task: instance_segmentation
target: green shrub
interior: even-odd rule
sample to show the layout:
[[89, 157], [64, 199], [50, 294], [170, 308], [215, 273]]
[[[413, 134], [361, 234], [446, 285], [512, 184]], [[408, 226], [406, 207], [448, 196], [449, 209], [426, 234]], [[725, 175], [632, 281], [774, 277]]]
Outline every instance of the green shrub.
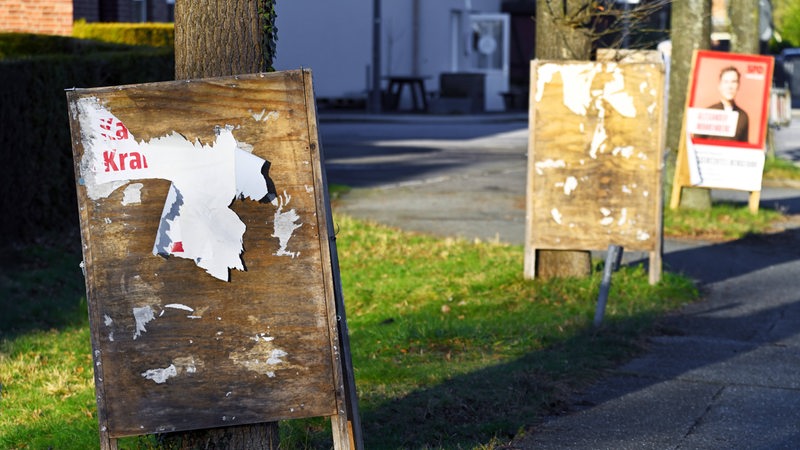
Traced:
[[[87, 46], [84, 53], [64, 52], [60, 54], [20, 57], [0, 61], [0, 136], [0, 208], [0, 232], [8, 241], [37, 239], [48, 234], [76, 229], [78, 222], [72, 154], [65, 89], [97, 87], [170, 80], [174, 75], [174, 55], [171, 48], [113, 46], [127, 51], [88, 51], [89, 46], [86, 42], [67, 45]], [[105, 43], [94, 48], [106, 49]]]
[[776, 26], [784, 41], [781, 44], [781, 48], [790, 47], [795, 47], [800, 46], [800, 5], [796, 2], [787, 2], [781, 9], [781, 14], [776, 19]]
[[129, 47], [117, 44], [75, 39], [70, 37], [24, 33], [0, 33], [0, 60], [22, 58], [53, 54], [83, 54], [101, 51], [123, 50]]
[[88, 23], [83, 19], [73, 22], [73, 37], [83, 39], [90, 39], [105, 42], [133, 45], [138, 45], [158, 47], [174, 47], [174, 25], [170, 23]]

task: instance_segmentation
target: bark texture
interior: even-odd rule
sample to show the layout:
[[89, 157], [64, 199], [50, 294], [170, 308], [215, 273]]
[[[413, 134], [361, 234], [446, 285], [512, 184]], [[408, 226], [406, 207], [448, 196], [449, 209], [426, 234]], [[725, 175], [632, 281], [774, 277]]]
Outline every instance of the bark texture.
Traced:
[[728, 8], [728, 14], [731, 21], [731, 52], [739, 53], [758, 54], [760, 49], [759, 24], [759, 0], [738, 0], [735, 2], [730, 2]]
[[[590, 12], [586, 0], [539, 0], [536, 6], [536, 58], [543, 60], [589, 60], [591, 56], [593, 36], [591, 31]], [[536, 258], [536, 276], [542, 279], [558, 277], [584, 277], [591, 274], [591, 255], [589, 251], [538, 250]]]
[[591, 18], [587, 0], [539, 0], [536, 6], [536, 58], [551, 60], [590, 60], [591, 54], [593, 37], [590, 24]]
[[[669, 197], [674, 176], [681, 130], [686, 102], [693, 52], [710, 48], [711, 16], [711, 0], [681, 0], [672, 3], [671, 22], [671, 33], [672, 49], [669, 88], [667, 134], [666, 138], [669, 155], [666, 160], [665, 177], [666, 183], [665, 194]], [[705, 189], [684, 188], [680, 208], [709, 209], [711, 205], [710, 191]]]
[[203, 1], [177, 1], [175, 7], [175, 79], [202, 78], [261, 72], [267, 70], [262, 26], [259, 14], [259, 2], [255, 0], [205, 0]]

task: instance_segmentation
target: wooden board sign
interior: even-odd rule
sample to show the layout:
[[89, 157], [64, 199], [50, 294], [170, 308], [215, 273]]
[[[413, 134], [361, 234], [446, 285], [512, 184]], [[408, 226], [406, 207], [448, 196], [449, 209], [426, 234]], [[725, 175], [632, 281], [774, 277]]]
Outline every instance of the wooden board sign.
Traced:
[[714, 51], [695, 51], [693, 55], [680, 139], [670, 207], [675, 210], [679, 205], [683, 187], [694, 187], [738, 190], [750, 192], [749, 208], [755, 214], [758, 210], [766, 150], [766, 139], [769, 114], [770, 93], [774, 62], [772, 56], [740, 54]]
[[348, 409], [343, 354], [350, 350], [340, 342], [343, 311], [337, 311], [340, 294], [310, 72], [298, 71], [68, 91], [87, 291], [89, 304], [101, 438], [230, 426], [318, 416], [338, 416]]
[[528, 165], [525, 274], [528, 279], [536, 275], [536, 251], [540, 249], [565, 250], [605, 250], [610, 245], [623, 246], [626, 250], [650, 252], [650, 281], [654, 284], [661, 276], [661, 201], [664, 83], [664, 69], [661, 63], [643, 62], [624, 63], [577, 61], [532, 61]]

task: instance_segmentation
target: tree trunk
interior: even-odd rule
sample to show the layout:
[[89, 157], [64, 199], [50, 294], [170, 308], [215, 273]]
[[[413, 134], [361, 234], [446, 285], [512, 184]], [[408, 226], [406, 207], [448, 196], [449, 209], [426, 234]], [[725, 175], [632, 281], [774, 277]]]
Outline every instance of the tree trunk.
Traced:
[[738, 0], [735, 2], [730, 2], [728, 8], [728, 14], [731, 21], [731, 52], [740, 53], [759, 54], [760, 50], [759, 23], [759, 0]]
[[589, 60], [591, 56], [593, 37], [590, 26], [591, 15], [586, 0], [539, 0], [536, 5], [536, 58], [551, 60]]
[[272, 1], [256, 0], [206, 0], [202, 1], [177, 1], [175, 7], [175, 65], [176, 79], [215, 77], [266, 71], [271, 61], [270, 51], [272, 51], [264, 36], [264, 24], [259, 10], [270, 7]]
[[[536, 58], [552, 60], [590, 60], [593, 38], [590, 27], [590, 12], [586, 5], [586, 0], [539, 0], [536, 5]], [[538, 250], [536, 257], [537, 278], [546, 279], [558, 277], [585, 277], [591, 274], [591, 253], [586, 251]]]
[[[669, 198], [672, 189], [684, 112], [686, 105], [687, 91], [692, 59], [694, 50], [710, 49], [710, 24], [711, 0], [681, 0], [672, 3], [671, 22], [671, 36], [672, 46], [668, 104], [667, 149], [671, 155], [666, 159], [665, 176], [665, 198]], [[680, 204], [681, 208], [710, 209], [711, 205], [710, 189], [684, 188]]]
[[[175, 78], [181, 79], [217, 77], [260, 72], [269, 70], [274, 52], [273, 35], [264, 36], [265, 27], [272, 27], [269, 15], [274, 13], [274, 0], [208, 0], [200, 1], [178, 0], [175, 6]], [[279, 444], [278, 423], [268, 423], [183, 432], [165, 435], [162, 440], [166, 448], [193, 449], [257, 449], [270, 450], [277, 449]]]

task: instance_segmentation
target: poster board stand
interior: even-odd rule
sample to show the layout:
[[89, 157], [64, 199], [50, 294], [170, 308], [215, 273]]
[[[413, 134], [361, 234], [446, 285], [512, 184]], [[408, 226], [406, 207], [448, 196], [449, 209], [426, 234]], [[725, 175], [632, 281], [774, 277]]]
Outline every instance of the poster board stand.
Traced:
[[633, 251], [647, 252], [649, 256], [649, 280], [652, 285], [660, 280], [662, 268], [662, 189], [664, 74], [664, 64], [644, 58], [635, 62], [533, 61], [531, 67], [531, 83], [525, 249], [525, 277], [532, 280], [536, 275], [536, 251], [540, 249], [555, 250], [605, 250], [612, 244]]
[[669, 207], [676, 210], [680, 205], [682, 189], [686, 187], [739, 190], [749, 193], [748, 208], [754, 215], [758, 212], [765, 155], [766, 135], [769, 115], [768, 111], [773, 65], [773, 57], [710, 51], [694, 51], [692, 61]]
[[116, 448], [119, 437], [244, 425], [319, 416], [331, 417], [335, 449], [361, 449], [363, 444], [331, 214], [320, 144], [310, 70], [293, 71], [68, 91], [68, 97], [92, 343], [101, 448]]

